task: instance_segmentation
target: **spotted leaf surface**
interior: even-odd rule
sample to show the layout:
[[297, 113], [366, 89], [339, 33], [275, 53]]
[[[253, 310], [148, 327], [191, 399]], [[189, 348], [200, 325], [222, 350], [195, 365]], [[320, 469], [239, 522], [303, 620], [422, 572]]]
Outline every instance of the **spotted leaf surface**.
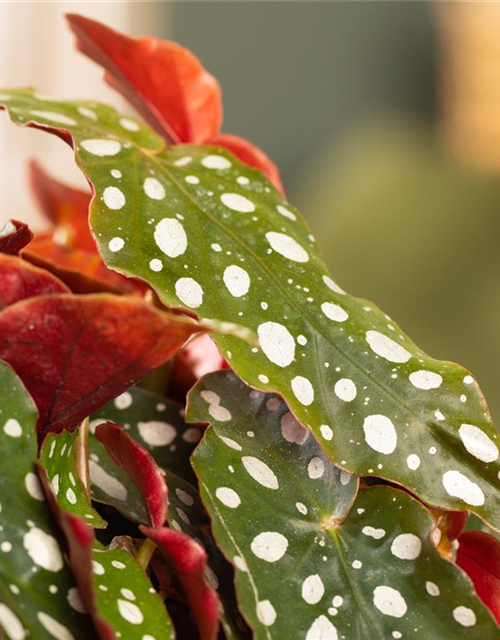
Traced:
[[152, 305], [126, 297], [107, 295], [92, 295], [80, 296], [67, 294], [55, 295], [51, 294], [24, 300], [1, 311], [0, 316], [0, 356], [13, 366], [36, 401], [40, 413], [38, 429], [41, 436], [51, 431], [73, 428], [94, 410], [168, 360], [192, 334], [199, 332], [197, 324], [187, 319], [158, 311]]
[[129, 640], [151, 640], [173, 640], [175, 635], [172, 623], [163, 604], [135, 559], [122, 549], [105, 549], [96, 543], [93, 556], [93, 583], [99, 611], [113, 627], [117, 636]]
[[[197, 490], [189, 481], [193, 476], [188, 461], [194, 445], [193, 440], [198, 440], [202, 433], [195, 426], [197, 437], [189, 436], [191, 446], [172, 450], [149, 445], [149, 452], [164, 472], [164, 482], [168, 488], [168, 524], [173, 530], [181, 532], [198, 543], [203, 548], [193, 547], [196, 556], [201, 558], [207, 553], [208, 567], [207, 571], [212, 587], [216, 589], [224, 609], [217, 613], [228, 638], [243, 639], [248, 637], [246, 626], [238, 612], [233, 585], [232, 569], [222, 555], [209, 532], [209, 520], [202, 504]], [[91, 433], [89, 442], [90, 456], [90, 472], [93, 499], [114, 507], [130, 520], [147, 525], [151, 520], [146, 507], [147, 496], [141, 493], [129, 474], [113, 460], [99, 440]], [[126, 419], [140, 412], [140, 408], [159, 411], [164, 415], [168, 407], [174, 422], [179, 420], [179, 406], [168, 400], [161, 401], [157, 409], [159, 398], [139, 388], [133, 388], [109, 404], [106, 411]], [[137, 443], [146, 449], [148, 445], [140, 435], [139, 431], [130, 424], [126, 434], [135, 438]], [[91, 422], [92, 430], [104, 428], [98, 419]], [[191, 429], [182, 422], [179, 426], [179, 435]], [[173, 468], [182, 473], [183, 477], [171, 472], [168, 468]], [[208, 589], [201, 577], [202, 594]], [[192, 543], [183, 539], [183, 545], [189, 547]], [[113, 439], [109, 437], [108, 448], [113, 446]], [[205, 616], [201, 608], [200, 619]]]
[[101, 106], [88, 123], [79, 114], [80, 103], [45, 101], [29, 90], [7, 91], [2, 95], [13, 121], [21, 125], [36, 120], [38, 126], [51, 130], [68, 139], [70, 129], [77, 160], [97, 192], [92, 204], [91, 225], [106, 264], [126, 274], [142, 277], [156, 289], [166, 304], [187, 308], [201, 317], [242, 324], [259, 335], [259, 349], [228, 335], [216, 338], [233, 369], [252, 386], [281, 393], [298, 419], [313, 431], [329, 458], [346, 470], [358, 474], [376, 474], [408, 487], [428, 503], [448, 509], [468, 509], [500, 528], [499, 456], [498, 435], [476, 382], [462, 366], [429, 358], [404, 335], [394, 323], [374, 306], [345, 294], [330, 277], [313, 239], [297, 211], [282, 199], [263, 177], [220, 149], [178, 145], [161, 151], [156, 140], [139, 129], [134, 135], [120, 125], [120, 114]]
[[0, 626], [11, 640], [34, 638], [38, 640], [53, 640], [59, 638], [66, 640], [87, 640], [95, 635], [89, 617], [80, 612], [78, 591], [64, 560], [62, 551], [55, 537], [52, 520], [36, 474], [35, 463], [37, 455], [36, 425], [37, 417], [36, 407], [19, 379], [8, 365], [0, 362], [0, 386], [2, 390], [0, 405], [0, 521]]
[[41, 449], [39, 462], [46, 472], [53, 491], [62, 509], [81, 517], [90, 525], [95, 528], [104, 528], [107, 524], [90, 505], [86, 490], [78, 474], [76, 457], [77, 451], [77, 442], [80, 432], [79, 428], [72, 433], [65, 431], [58, 434], [48, 434], [44, 441]]
[[[195, 469], [200, 481], [202, 498], [210, 514], [216, 539], [236, 568], [239, 603], [258, 640], [301, 638], [305, 640], [371, 640], [375, 638], [426, 638], [454, 640], [461, 638], [500, 638], [500, 630], [475, 593], [470, 581], [457, 567], [441, 558], [429, 537], [435, 523], [426, 510], [406, 493], [386, 486], [362, 490], [346, 519], [347, 510], [356, 493], [356, 480], [332, 466], [310, 434], [291, 419], [288, 409], [276, 396], [251, 390], [230, 373], [207, 376], [191, 394], [189, 416], [196, 420], [210, 420], [212, 424], [193, 456]], [[211, 416], [210, 406], [223, 409]]]
[[198, 427], [185, 424], [183, 416], [183, 407], [177, 403], [137, 387], [133, 387], [109, 402], [92, 414], [90, 424], [90, 431], [94, 432], [99, 424], [109, 421], [125, 426], [129, 435], [152, 455], [159, 466], [164, 469], [179, 475], [189, 481], [195, 482], [189, 458], [202, 434], [202, 430]]

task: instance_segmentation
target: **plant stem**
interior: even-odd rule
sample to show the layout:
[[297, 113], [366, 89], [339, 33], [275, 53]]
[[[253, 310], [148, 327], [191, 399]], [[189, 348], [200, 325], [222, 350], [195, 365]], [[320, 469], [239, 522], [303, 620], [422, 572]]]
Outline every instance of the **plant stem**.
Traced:
[[89, 449], [88, 445], [89, 431], [89, 419], [88, 417], [84, 419], [79, 428], [79, 433], [76, 439], [75, 461], [77, 474], [85, 488], [88, 500], [91, 501], [89, 469]]
[[140, 548], [136, 558], [143, 571], [146, 571], [147, 568], [156, 548], [156, 544], [147, 537], [142, 544]]

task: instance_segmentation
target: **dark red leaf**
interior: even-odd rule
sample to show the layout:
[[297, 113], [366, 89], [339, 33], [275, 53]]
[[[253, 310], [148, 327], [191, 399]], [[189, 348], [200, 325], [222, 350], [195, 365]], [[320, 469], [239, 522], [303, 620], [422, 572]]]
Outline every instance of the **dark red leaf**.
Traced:
[[18, 254], [21, 249], [25, 246], [33, 239], [34, 235], [26, 223], [15, 220], [8, 220], [0, 231], [0, 252], [13, 255]]
[[241, 161], [252, 167], [262, 170], [280, 193], [284, 197], [284, 189], [281, 180], [280, 173], [277, 167], [261, 149], [247, 140], [235, 135], [223, 133], [218, 133], [205, 141], [205, 144], [223, 147], [235, 155]]
[[50, 238], [36, 238], [22, 254], [25, 259], [49, 271], [58, 277], [70, 287], [73, 292], [78, 293], [106, 292], [115, 293], [122, 292], [132, 294], [136, 292], [143, 292], [147, 287], [139, 280], [126, 277], [106, 267], [96, 252], [90, 252], [58, 244]]
[[500, 540], [482, 531], [467, 531], [460, 536], [456, 562], [470, 577], [479, 596], [494, 615], [498, 623], [500, 623]]
[[200, 331], [200, 327], [193, 321], [159, 311], [147, 303], [132, 298], [107, 295], [78, 296], [69, 294], [61, 294], [27, 299], [0, 311], [0, 356], [12, 366], [21, 378], [37, 404], [40, 414], [38, 429], [41, 438], [49, 431], [58, 432], [65, 428], [71, 429], [92, 412], [143, 378], [174, 355], [191, 335]]
[[122, 94], [137, 110], [153, 128], [173, 143], [187, 142], [200, 144], [219, 130], [222, 118], [220, 87], [214, 77], [207, 72], [193, 54], [178, 44], [153, 38], [132, 39], [88, 18], [70, 13], [66, 18], [76, 36], [76, 48], [106, 69], [105, 80]]
[[57, 293], [69, 293], [69, 290], [64, 283], [59, 280], [50, 273], [34, 266], [18, 257], [7, 255], [0, 253], [0, 310], [20, 300], [44, 294]]
[[65, 545], [69, 564], [83, 601], [87, 610], [94, 621], [100, 640], [116, 640], [116, 636], [111, 626], [99, 614], [92, 582], [92, 556], [94, 540], [94, 533], [91, 527], [82, 519], [61, 509], [55, 497], [49, 482], [44, 468], [38, 465], [39, 477], [50, 509], [58, 526]]
[[96, 253], [96, 246], [89, 230], [88, 213], [91, 196], [90, 192], [86, 192], [68, 186], [58, 181], [45, 172], [38, 163], [32, 161], [29, 166], [29, 178], [33, 193], [43, 213], [56, 227], [56, 232], [59, 236], [64, 235], [64, 243], [72, 247]]
[[122, 427], [110, 422], [98, 426], [95, 432], [96, 437], [106, 448], [111, 457], [118, 466], [124, 469], [138, 489], [146, 506], [150, 522], [151, 527], [161, 527], [167, 518], [168, 500], [168, 490], [162, 472], [148, 451], [131, 438]]
[[164, 527], [160, 528], [152, 528], [141, 526], [142, 532], [156, 544], [177, 577], [191, 606], [198, 628], [201, 640], [216, 640], [219, 627], [219, 602], [217, 593], [206, 580], [207, 554], [199, 544], [182, 532]]

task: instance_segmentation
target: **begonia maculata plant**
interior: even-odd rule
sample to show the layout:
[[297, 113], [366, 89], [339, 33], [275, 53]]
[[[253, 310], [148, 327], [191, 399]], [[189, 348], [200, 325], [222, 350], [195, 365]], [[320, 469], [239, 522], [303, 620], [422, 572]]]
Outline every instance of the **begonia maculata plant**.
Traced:
[[69, 146], [90, 187], [87, 193], [57, 182], [46, 167], [31, 162], [28, 178], [36, 200], [52, 229], [36, 236], [22, 221], [10, 219], [0, 233], [0, 624], [5, 640], [389, 640], [492, 640], [500, 638], [500, 442], [484, 398], [473, 376], [458, 364], [435, 360], [418, 348], [393, 320], [370, 302], [349, 296], [328, 273], [317, 243], [297, 209], [287, 202], [276, 165], [251, 142], [221, 131], [222, 113], [220, 86], [192, 53], [176, 43], [149, 38], [134, 40], [90, 19], [71, 14], [67, 17], [79, 50], [105, 69], [104, 81], [121, 93], [140, 116], [135, 118], [92, 100], [58, 100], [31, 88], [1, 90], [0, 106], [14, 124], [54, 133]]

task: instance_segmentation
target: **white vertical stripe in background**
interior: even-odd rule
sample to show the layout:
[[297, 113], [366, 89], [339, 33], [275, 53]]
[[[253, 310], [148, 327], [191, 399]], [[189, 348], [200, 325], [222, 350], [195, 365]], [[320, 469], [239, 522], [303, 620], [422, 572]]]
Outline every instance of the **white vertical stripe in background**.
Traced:
[[[67, 99], [94, 99], [111, 104], [122, 110], [127, 110], [122, 99], [102, 82], [102, 69], [74, 50], [74, 40], [64, 20], [64, 13], [78, 13], [99, 20], [116, 29], [133, 36], [158, 35], [158, 28], [166, 30], [168, 3], [148, 2], [9, 2], [0, 2], [0, 87], [34, 86], [44, 93]], [[43, 225], [27, 187], [27, 163], [30, 158], [37, 158], [53, 175], [86, 189], [86, 182], [72, 162], [70, 148], [56, 138], [39, 131], [14, 127], [5, 114], [0, 113], [0, 226], [11, 217], [25, 221], [39, 230]]]

